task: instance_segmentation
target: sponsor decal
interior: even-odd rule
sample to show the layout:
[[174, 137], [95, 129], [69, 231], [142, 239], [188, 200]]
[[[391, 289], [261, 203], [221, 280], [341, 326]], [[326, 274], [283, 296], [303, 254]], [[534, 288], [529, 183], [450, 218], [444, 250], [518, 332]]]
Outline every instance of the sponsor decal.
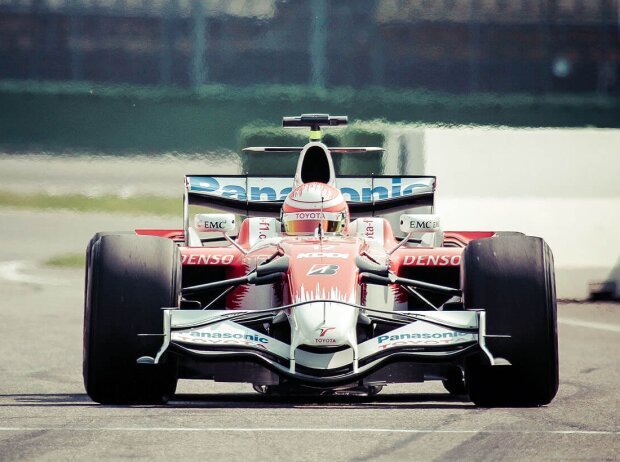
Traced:
[[338, 258], [347, 259], [350, 255], [345, 253], [329, 252], [311, 252], [309, 253], [301, 253], [297, 255], [297, 259], [312, 258]]
[[196, 337], [214, 339], [239, 339], [249, 340], [266, 344], [269, 343], [269, 339], [255, 334], [248, 334], [225, 332], [212, 332], [192, 331], [190, 334], [191, 336]]
[[339, 268], [339, 265], [329, 264], [314, 264], [310, 269], [307, 274], [311, 276], [314, 275], [332, 275], [336, 274]]
[[420, 220], [409, 220], [409, 229], [413, 230], [418, 229], [424, 229], [422, 230], [431, 229], [435, 229], [439, 227], [439, 221], [429, 220], [424, 221]]
[[320, 331], [320, 337], [324, 337], [327, 332], [336, 328], [334, 327], [324, 327], [326, 328], [321, 328], [317, 329]]
[[417, 214], [413, 215], [407, 214], [403, 214], [400, 218], [400, 227], [401, 231], [409, 233], [412, 232], [433, 232], [439, 230], [440, 220], [438, 215], [430, 214]]
[[233, 214], [197, 214], [194, 219], [195, 227], [201, 231], [227, 231], [235, 228], [235, 219]]
[[[205, 177], [188, 177], [191, 191], [211, 192], [221, 196], [240, 200], [263, 201], [284, 200], [291, 191], [292, 178], [274, 178], [264, 177], [262, 182], [256, 181], [257, 185], [248, 185], [253, 179], [249, 179], [247, 183], [245, 177], [229, 178], [203, 176]], [[340, 183], [346, 185], [339, 188], [346, 200], [368, 202], [411, 195], [421, 190], [433, 191], [433, 180], [421, 178], [407, 178], [393, 177], [386, 179], [376, 179], [374, 187], [371, 186], [372, 182], [365, 178], [347, 179], [341, 179]], [[266, 185], [267, 180], [270, 185]]]
[[461, 261], [461, 255], [406, 255], [403, 260], [403, 266], [459, 266]]
[[363, 223], [367, 226], [365, 226], [364, 235], [365, 237], [370, 239], [374, 238], [375, 232], [375, 224], [373, 219], [372, 219], [367, 218], [363, 219]]
[[335, 327], [324, 327], [317, 329], [319, 332], [319, 338], [315, 338], [315, 343], [319, 343], [323, 344], [330, 343], [336, 343], [336, 340], [332, 338], [325, 337], [325, 336], [329, 331], [334, 330], [335, 330]]
[[226, 222], [222, 221], [217, 222], [209, 221], [204, 221], [203, 224], [205, 228], [214, 229], [223, 229]]
[[275, 237], [277, 236], [276, 226], [276, 222], [275, 218], [259, 217], [252, 217], [248, 219], [249, 221], [249, 242], [251, 246], [262, 240]]
[[423, 183], [416, 183], [402, 184], [402, 178], [390, 178], [388, 185], [378, 185], [374, 187], [364, 187], [360, 188], [344, 187], [339, 188], [346, 200], [366, 202], [371, 202], [378, 199], [382, 200], [412, 195], [417, 187], [415, 193], [425, 189], [432, 191], [432, 185]]
[[224, 255], [198, 254], [182, 254], [182, 265], [229, 265], [233, 263], [234, 257], [233, 255]]
[[[260, 234], [258, 235], [258, 239], [261, 240], [265, 239], [269, 236], [268, 235], [267, 233], [272, 230], [271, 229], [272, 220], [270, 220], [266, 218], [262, 218], [258, 219], [260, 220], [258, 224], [258, 230]], [[269, 233], [270, 236], [273, 233]]]
[[401, 346], [410, 346], [421, 345], [425, 346], [449, 344], [454, 343], [456, 339], [471, 336], [471, 333], [461, 332], [438, 332], [434, 333], [405, 333], [389, 335], [382, 335], [377, 337], [378, 349], [384, 349]]
[[384, 239], [384, 219], [380, 218], [372, 218], [361, 218], [355, 221], [356, 235], [367, 239], [376, 241], [382, 243]]
[[266, 349], [269, 342], [268, 338], [259, 335], [246, 333], [218, 332], [190, 331], [192, 332], [173, 333], [173, 339], [184, 340], [194, 343], [214, 345], [230, 345], [253, 346]]
[[298, 220], [302, 221], [307, 220], [328, 220], [335, 221], [341, 219], [343, 216], [343, 214], [339, 212], [331, 212], [312, 211], [308, 212], [291, 212], [283, 214], [283, 221]]

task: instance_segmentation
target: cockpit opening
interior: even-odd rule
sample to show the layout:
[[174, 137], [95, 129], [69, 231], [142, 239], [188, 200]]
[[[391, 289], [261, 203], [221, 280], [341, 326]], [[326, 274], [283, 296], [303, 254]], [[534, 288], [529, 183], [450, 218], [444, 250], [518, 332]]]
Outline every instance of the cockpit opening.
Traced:
[[301, 179], [303, 183], [316, 182], [325, 183], [327, 184], [330, 180], [330, 172], [328, 156], [329, 154], [320, 146], [316, 145], [308, 148], [308, 149], [305, 155], [301, 169]]

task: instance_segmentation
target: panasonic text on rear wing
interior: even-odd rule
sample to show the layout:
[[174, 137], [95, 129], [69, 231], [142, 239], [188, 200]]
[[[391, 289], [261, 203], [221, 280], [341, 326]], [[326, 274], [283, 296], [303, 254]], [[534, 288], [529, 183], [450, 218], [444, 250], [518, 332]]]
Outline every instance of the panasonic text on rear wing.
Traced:
[[[186, 176], [188, 191], [246, 201], [275, 201], [284, 200], [286, 196], [292, 189], [293, 177], [280, 177], [222, 176]], [[414, 195], [420, 193], [434, 191], [435, 177], [429, 176], [375, 176], [371, 177], [338, 177], [338, 188], [348, 202], [370, 202]]]

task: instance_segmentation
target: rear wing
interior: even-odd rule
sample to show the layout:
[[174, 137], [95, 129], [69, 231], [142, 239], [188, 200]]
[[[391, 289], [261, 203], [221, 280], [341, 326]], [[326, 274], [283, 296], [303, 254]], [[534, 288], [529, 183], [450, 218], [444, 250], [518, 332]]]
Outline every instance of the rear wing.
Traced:
[[[288, 176], [276, 176], [222, 175], [218, 176], [198, 175], [185, 176], [185, 193], [184, 222], [187, 229], [189, 221], [188, 205], [199, 205], [245, 216], [279, 217], [284, 199], [292, 191], [293, 178]], [[372, 176], [368, 177], [348, 176], [339, 176], [337, 180], [337, 186], [347, 201], [352, 218], [387, 214], [422, 207], [433, 207], [436, 176]]]
[[[377, 153], [384, 152], [385, 148], [375, 147], [330, 147], [329, 150], [330, 154], [335, 154], [370, 153]], [[249, 147], [243, 148], [243, 152], [252, 152], [275, 153], [300, 153], [305, 147]]]

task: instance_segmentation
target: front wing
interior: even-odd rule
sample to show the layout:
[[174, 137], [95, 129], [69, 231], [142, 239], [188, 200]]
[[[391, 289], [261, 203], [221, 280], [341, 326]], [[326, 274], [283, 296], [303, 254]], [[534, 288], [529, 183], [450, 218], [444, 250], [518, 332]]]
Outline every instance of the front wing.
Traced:
[[[154, 357], [144, 356], [136, 360], [142, 364], [158, 364], [167, 352], [172, 352], [182, 357], [191, 358], [194, 364], [208, 363], [211, 371], [215, 362], [250, 362], [261, 365], [280, 377], [312, 384], [328, 384], [350, 383], [368, 376], [374, 372], [394, 362], [431, 363], [451, 363], [470, 354], [483, 353], [491, 365], [508, 364], [506, 360], [494, 357], [486, 346], [486, 319], [484, 310], [453, 311], [449, 312], [381, 311], [347, 303], [342, 304], [357, 307], [369, 321], [393, 324], [394, 329], [359, 343], [356, 348], [303, 347], [292, 350], [289, 344], [253, 329], [246, 324], [265, 322], [269, 323], [279, 314], [303, 305], [299, 303], [275, 309], [246, 311], [216, 310], [181, 310], [172, 308], [163, 310], [164, 321], [163, 344]], [[252, 381], [252, 377], [243, 380], [243, 372], [237, 372], [238, 381]]]

